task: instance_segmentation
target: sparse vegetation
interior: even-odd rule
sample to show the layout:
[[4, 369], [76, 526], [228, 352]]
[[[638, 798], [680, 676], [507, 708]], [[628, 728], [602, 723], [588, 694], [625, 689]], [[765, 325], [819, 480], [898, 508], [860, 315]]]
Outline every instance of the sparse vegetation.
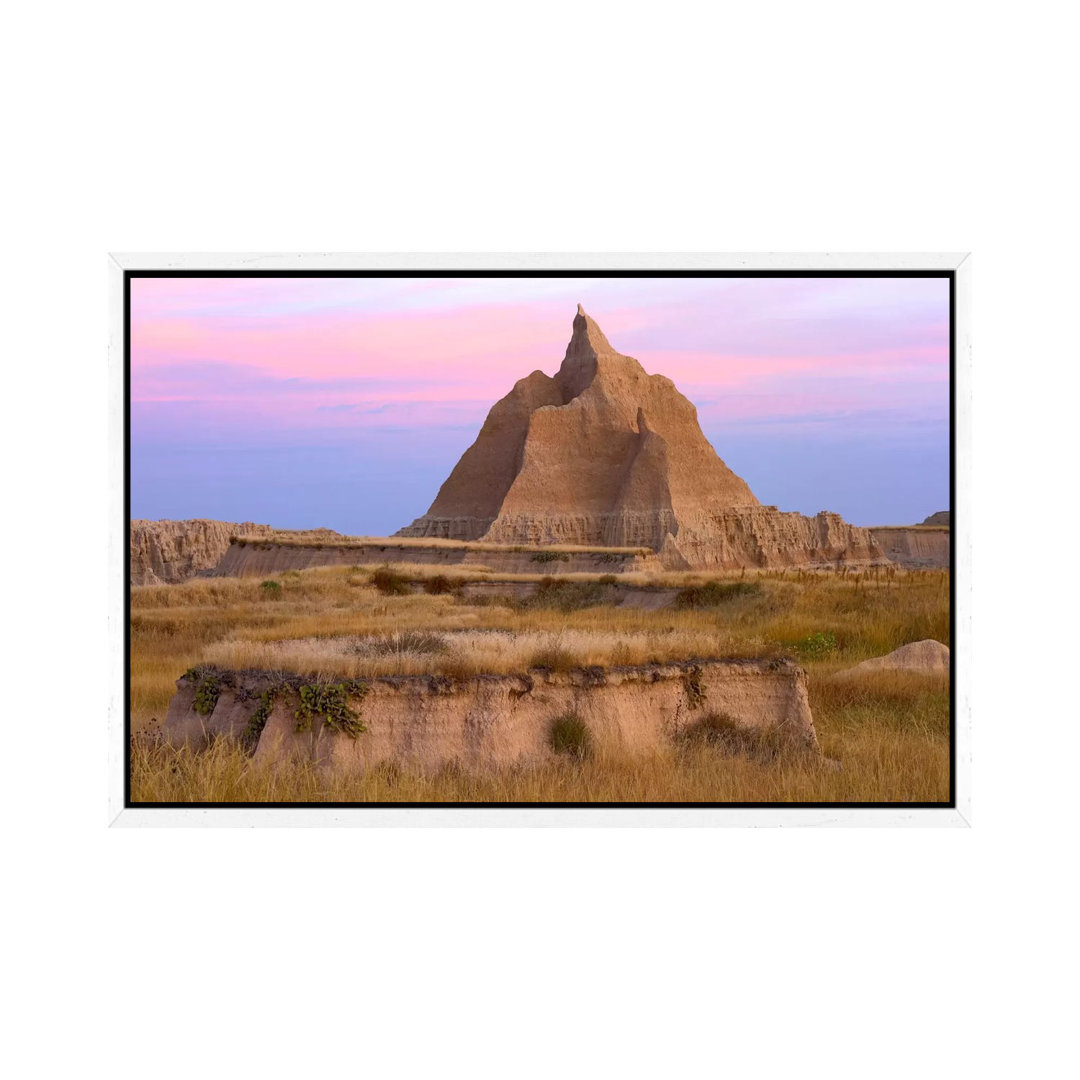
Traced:
[[193, 703], [193, 708], [196, 713], [205, 717], [210, 716], [214, 711], [222, 689], [219, 678], [212, 674], [206, 674], [198, 677]]
[[732, 754], [741, 754], [761, 762], [770, 763], [783, 754], [808, 754], [808, 748], [796, 742], [786, 730], [780, 726], [766, 729], [750, 728], [741, 724], [734, 718], [723, 712], [710, 711], [685, 729], [681, 734], [681, 742], [691, 744], [698, 743]]
[[524, 610], [540, 608], [551, 608], [564, 612], [574, 611], [602, 604], [610, 598], [610, 586], [597, 581], [566, 581], [551, 577], [545, 577], [537, 585], [533, 594], [517, 602], [517, 606]]
[[410, 579], [404, 575], [387, 567], [380, 567], [372, 574], [371, 582], [383, 595], [403, 596], [412, 592]]
[[587, 756], [591, 743], [589, 732], [583, 720], [575, 714], [568, 714], [557, 718], [552, 722], [549, 735], [550, 746], [555, 753], [570, 756], [581, 759]]
[[531, 561], [539, 563], [549, 563], [559, 561], [569, 561], [569, 553], [553, 550], [543, 550], [532, 553], [531, 557]]
[[329, 728], [355, 738], [367, 730], [359, 718], [359, 714], [349, 706], [349, 695], [362, 700], [368, 691], [364, 683], [343, 684], [303, 684], [298, 688], [299, 704], [295, 712], [297, 731], [309, 730], [314, 719], [321, 719]]
[[[617, 589], [597, 575], [561, 575], [554, 581], [603, 587], [601, 602], [575, 605], [466, 604], [451, 593], [383, 593], [369, 568], [343, 565], [288, 572], [277, 603], [257, 603], [266, 596], [259, 578], [197, 578], [178, 585], [137, 587], [132, 590], [131, 647], [132, 727], [137, 734], [165, 712], [179, 675], [190, 667], [194, 678], [218, 677], [208, 666], [273, 671], [295, 684], [347, 685], [382, 674], [417, 673], [464, 679], [483, 672], [581, 669], [715, 656], [792, 656], [806, 669], [815, 724], [824, 754], [842, 762], [838, 773], [783, 754], [770, 763], [751, 753], [720, 753], [706, 740], [683, 742], [647, 758], [624, 759], [597, 749], [587, 759], [486, 776], [374, 772], [350, 781], [295, 764], [267, 771], [222, 739], [199, 756], [139, 742], [133, 755], [133, 794], [136, 799], [196, 801], [211, 790], [223, 800], [458, 801], [659, 801], [820, 801], [937, 800], [948, 796], [948, 685], [942, 679], [881, 677], [831, 681], [830, 675], [842, 668], [924, 637], [949, 643], [949, 574], [941, 571], [755, 572], [618, 575]], [[653, 611], [611, 605], [630, 588], [686, 589], [708, 583], [758, 585], [756, 596], [742, 592], [716, 606], [662, 607]], [[434, 576], [438, 568], [393, 566], [392, 572], [410, 582]], [[482, 568], [455, 569], [454, 580], [493, 580]], [[261, 699], [251, 701], [252, 725], [270, 716]], [[210, 683], [201, 693], [200, 706], [212, 712], [217, 700]], [[695, 723], [717, 707], [707, 700], [689, 716]], [[507, 580], [541, 582], [541, 575], [519, 575]]]
[[529, 669], [541, 669], [553, 672], [565, 672], [573, 669], [576, 665], [576, 659], [573, 653], [556, 643], [552, 643], [538, 649], [530, 656], [527, 665]]
[[716, 607], [743, 596], [759, 596], [764, 591], [759, 581], [745, 581], [721, 582], [713, 580], [700, 585], [689, 586], [680, 590], [675, 599], [675, 607], [680, 608], [703, 608]]
[[261, 588], [267, 597], [273, 599], [279, 599], [282, 593], [282, 585], [278, 582], [274, 580], [264, 580], [261, 584]]
[[444, 595], [461, 593], [461, 583], [451, 579], [443, 574], [436, 574], [422, 581], [424, 591], [430, 595]]
[[795, 647], [800, 654], [806, 657], [824, 657], [836, 652], [838, 647], [836, 635], [830, 631], [823, 632], [815, 631], [796, 643]]

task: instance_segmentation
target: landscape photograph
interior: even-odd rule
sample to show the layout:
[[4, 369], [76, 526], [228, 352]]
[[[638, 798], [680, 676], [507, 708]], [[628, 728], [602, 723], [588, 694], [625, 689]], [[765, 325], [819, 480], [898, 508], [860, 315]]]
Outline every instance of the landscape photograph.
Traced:
[[952, 688], [952, 275], [948, 272], [131, 272], [125, 278], [128, 578], [127, 801], [130, 806], [252, 805], [535, 806], [951, 806], [954, 798]]

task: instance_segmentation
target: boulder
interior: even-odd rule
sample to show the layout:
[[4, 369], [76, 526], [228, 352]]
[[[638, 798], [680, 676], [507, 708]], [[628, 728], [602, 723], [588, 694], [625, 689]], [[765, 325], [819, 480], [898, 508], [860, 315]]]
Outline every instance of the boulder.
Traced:
[[920, 641], [906, 644], [886, 655], [870, 659], [845, 670], [840, 674], [847, 675], [887, 671], [901, 671], [937, 675], [950, 673], [950, 651], [948, 647], [932, 639]]

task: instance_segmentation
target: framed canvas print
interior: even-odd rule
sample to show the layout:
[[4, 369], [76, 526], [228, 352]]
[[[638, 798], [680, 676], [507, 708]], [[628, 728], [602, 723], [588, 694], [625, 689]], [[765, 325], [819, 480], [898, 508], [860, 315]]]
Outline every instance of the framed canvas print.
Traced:
[[115, 821], [120, 824], [965, 824], [969, 813], [964, 510], [968, 265], [965, 255], [279, 255], [112, 257], [116, 682], [112, 738]]

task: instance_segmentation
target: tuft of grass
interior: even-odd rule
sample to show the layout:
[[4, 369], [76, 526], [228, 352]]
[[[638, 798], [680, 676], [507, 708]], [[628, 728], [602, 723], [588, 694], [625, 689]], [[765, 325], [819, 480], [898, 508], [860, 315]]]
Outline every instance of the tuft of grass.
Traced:
[[755, 728], [740, 724], [734, 717], [722, 712], [710, 711], [681, 732], [680, 738], [683, 744], [701, 744], [719, 749], [730, 754], [739, 754], [764, 762], [773, 762], [779, 755], [808, 749], [803, 745], [798, 744], [783, 727]]
[[566, 714], [553, 720], [549, 732], [549, 744], [555, 753], [583, 759], [588, 755], [591, 748], [591, 740], [588, 728], [582, 719], [575, 714]]
[[386, 566], [378, 568], [372, 575], [371, 582], [383, 595], [402, 596], [412, 592], [411, 584], [408, 578]]
[[721, 582], [713, 580], [700, 585], [694, 585], [681, 589], [675, 597], [674, 606], [679, 609], [696, 609], [716, 607], [727, 603], [739, 597], [760, 595], [763, 591], [759, 581], [745, 581]]
[[541, 579], [532, 595], [518, 602], [517, 606], [523, 610], [542, 608], [549, 608], [564, 612], [575, 611], [604, 604], [611, 599], [611, 584], [599, 581], [568, 581], [548, 576]]
[[266, 596], [271, 599], [280, 599], [282, 594], [282, 586], [277, 580], [264, 580], [261, 584], [261, 588]]
[[574, 669], [578, 664], [578, 658], [566, 648], [555, 643], [541, 647], [532, 653], [527, 663], [528, 668], [544, 669], [553, 672], [566, 672]]
[[395, 656], [407, 653], [416, 653], [428, 655], [438, 655], [446, 652], [448, 648], [447, 640], [442, 635], [422, 630], [408, 630], [369, 639], [355, 644], [354, 651], [359, 655], [386, 656]]
[[423, 586], [424, 592], [430, 595], [438, 595], [457, 594], [461, 592], [461, 583], [442, 574], [438, 574], [423, 580]]

